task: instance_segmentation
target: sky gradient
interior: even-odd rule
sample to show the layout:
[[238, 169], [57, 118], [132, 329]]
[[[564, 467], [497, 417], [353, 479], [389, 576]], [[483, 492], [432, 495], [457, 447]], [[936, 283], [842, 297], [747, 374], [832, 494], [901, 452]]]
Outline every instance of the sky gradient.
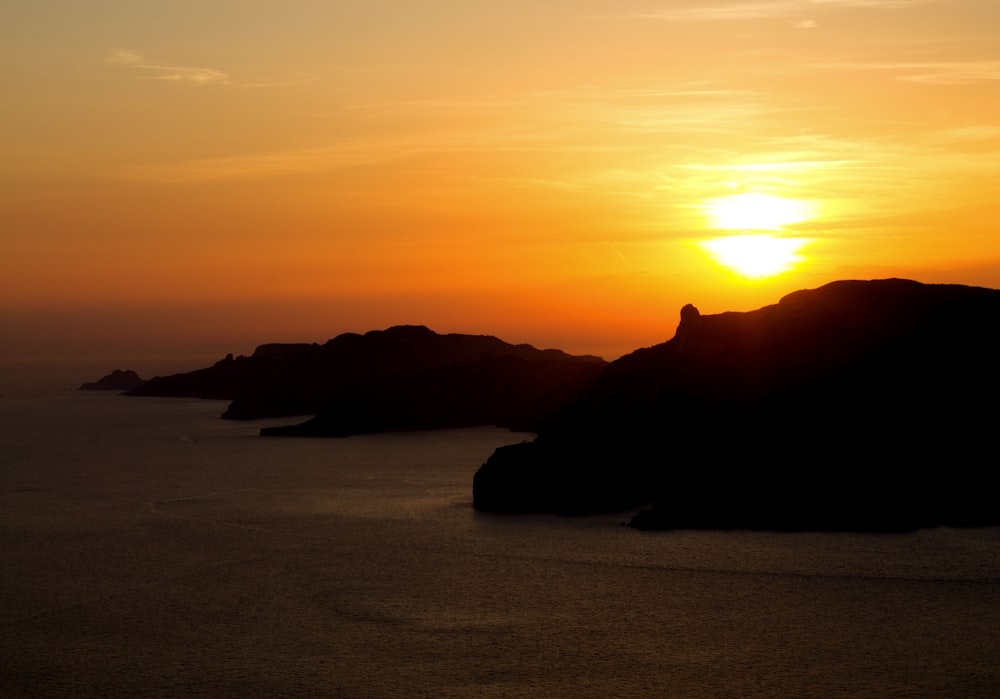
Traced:
[[[691, 301], [705, 313], [757, 308], [789, 292], [839, 279], [896, 277], [1000, 287], [1000, 4], [994, 0], [610, 0], [482, 1], [177, 0], [170, 2], [35, 0], [0, 9], [0, 321], [4, 337], [0, 358], [220, 356], [272, 341], [323, 341], [339, 333], [421, 322], [440, 332], [490, 333], [507, 340], [613, 357], [672, 337], [682, 305]], [[786, 272], [755, 278], [721, 263], [711, 241], [764, 233], [798, 255]], [[796, 209], [795, 217], [734, 215], [731, 204], [763, 197]]]

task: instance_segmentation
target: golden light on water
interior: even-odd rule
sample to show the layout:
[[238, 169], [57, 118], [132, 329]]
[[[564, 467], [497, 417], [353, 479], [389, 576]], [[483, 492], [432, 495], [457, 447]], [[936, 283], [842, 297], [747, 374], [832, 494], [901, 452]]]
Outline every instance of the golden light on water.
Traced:
[[767, 193], [747, 192], [707, 200], [702, 208], [713, 228], [743, 231], [739, 234], [723, 236], [699, 242], [699, 246], [717, 263], [748, 279], [760, 279], [788, 272], [805, 259], [801, 252], [812, 240], [807, 238], [778, 235], [784, 227], [814, 218], [816, 214], [813, 202], [786, 198]]

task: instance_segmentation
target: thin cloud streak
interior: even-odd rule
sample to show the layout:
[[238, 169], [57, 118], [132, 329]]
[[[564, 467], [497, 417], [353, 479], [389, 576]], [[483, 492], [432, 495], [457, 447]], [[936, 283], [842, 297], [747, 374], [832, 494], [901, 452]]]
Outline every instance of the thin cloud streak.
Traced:
[[223, 71], [211, 68], [157, 64], [149, 62], [139, 54], [129, 50], [115, 50], [105, 56], [104, 63], [132, 70], [142, 79], [186, 83], [198, 86], [220, 86], [247, 89], [281, 87], [306, 84], [317, 79], [317, 75], [310, 73], [300, 73], [251, 81], [237, 81], [229, 74]]
[[1000, 80], [1000, 60], [988, 60], [984, 61], [863, 61], [814, 64], [814, 68], [837, 70], [873, 71], [896, 72], [903, 74], [895, 76], [896, 80], [932, 85], [963, 85]]
[[[679, 22], [703, 22], [784, 18], [789, 18], [818, 9], [903, 9], [928, 3], [933, 0], [772, 0], [763, 2], [738, 2], [722, 3], [710, 6], [699, 6], [672, 8], [644, 14], [632, 15], [631, 18]], [[806, 19], [795, 23], [798, 28], [814, 28], [818, 26], [814, 20]]]
[[715, 165], [690, 164], [678, 166], [684, 169], [697, 170], [722, 171], [799, 171], [862, 165], [866, 161], [854, 160], [814, 160], [812, 161], [787, 161], [742, 163]]
[[222, 71], [208, 68], [152, 64], [147, 62], [140, 55], [128, 50], [117, 50], [112, 52], [105, 57], [105, 63], [112, 65], [121, 66], [140, 72], [144, 79], [192, 83], [196, 85], [230, 85], [234, 83], [228, 74]]

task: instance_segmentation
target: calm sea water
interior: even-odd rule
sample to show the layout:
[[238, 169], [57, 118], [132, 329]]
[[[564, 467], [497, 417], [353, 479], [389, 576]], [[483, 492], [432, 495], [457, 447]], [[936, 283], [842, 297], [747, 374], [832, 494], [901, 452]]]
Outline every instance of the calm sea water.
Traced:
[[261, 439], [254, 435], [264, 422], [236, 423], [218, 420], [224, 403], [178, 399], [137, 399], [59, 390], [50, 384], [41, 392], [18, 386], [0, 396], [0, 691], [4, 696], [631, 697], [1000, 697], [1000, 529], [937, 529], [902, 535], [687, 532], [641, 533], [619, 526], [628, 514], [584, 518], [482, 516], [471, 509], [471, 476], [496, 446], [531, 437], [490, 428], [382, 435], [338, 440]]

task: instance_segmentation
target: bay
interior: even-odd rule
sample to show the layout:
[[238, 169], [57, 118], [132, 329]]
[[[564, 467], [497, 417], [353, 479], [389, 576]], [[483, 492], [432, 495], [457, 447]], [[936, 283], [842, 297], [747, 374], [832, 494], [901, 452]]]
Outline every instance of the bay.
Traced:
[[0, 683], [6, 696], [709, 697], [984, 697], [1000, 692], [1000, 529], [936, 529], [898, 535], [686, 531], [643, 533], [620, 526], [630, 513], [581, 518], [482, 515], [471, 508], [471, 476], [496, 446], [532, 437], [491, 428], [388, 434], [328, 440], [258, 438], [259, 427], [284, 421], [219, 421], [224, 402], [139, 398], [69, 391], [17, 392], [0, 397]]

